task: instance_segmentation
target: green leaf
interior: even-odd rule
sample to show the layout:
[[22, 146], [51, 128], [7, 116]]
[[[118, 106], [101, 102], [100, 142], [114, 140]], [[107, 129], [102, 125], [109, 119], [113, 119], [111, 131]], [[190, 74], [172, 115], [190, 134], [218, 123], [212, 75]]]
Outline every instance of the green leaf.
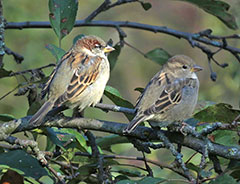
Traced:
[[16, 118], [12, 115], [8, 114], [0, 114], [0, 121], [4, 121], [3, 122], [14, 120]]
[[210, 177], [212, 174], [212, 172], [203, 170], [199, 167], [193, 164], [193, 163], [189, 163], [186, 165], [188, 169], [195, 171], [197, 173], [198, 173], [203, 177]]
[[67, 141], [68, 143], [71, 139], [71, 143], [75, 145], [74, 146], [70, 144], [69, 145], [68, 147], [65, 147], [66, 149], [69, 147], [71, 148], [73, 147], [77, 147], [79, 151], [85, 152], [89, 152], [87, 151], [91, 149], [89, 148], [91, 147], [87, 146], [87, 143], [85, 139], [78, 131], [72, 129], [62, 128], [64, 129], [52, 128], [46, 128], [47, 132], [46, 133], [48, 138], [55, 144], [63, 148], [63, 143], [64, 145]]
[[162, 65], [166, 63], [167, 61], [171, 56], [169, 53], [161, 48], [157, 48], [155, 49], [150, 51], [145, 54], [145, 57], [157, 63], [158, 64]]
[[[120, 94], [118, 90], [110, 86], [106, 86], [104, 93], [104, 95], [105, 95], [115, 104], [119, 106], [125, 107], [129, 108], [134, 109], [134, 106], [129, 102], [123, 98]], [[130, 120], [133, 118], [133, 115], [132, 115], [125, 113], [124, 113], [126, 117]]]
[[238, 145], [238, 141], [239, 139], [237, 133], [237, 132], [226, 130], [219, 130], [212, 133], [212, 134], [214, 138], [214, 140], [216, 143], [228, 146], [234, 146]]
[[236, 180], [234, 180], [234, 178], [226, 174], [222, 175], [220, 175], [220, 176], [208, 183], [211, 184], [237, 184]]
[[24, 174], [24, 175], [32, 177], [36, 179], [38, 179], [43, 176], [48, 175], [48, 172], [40, 165], [39, 161], [24, 151], [20, 150], [13, 150], [15, 151], [10, 151], [3, 153], [0, 154], [0, 167], [2, 167], [2, 165], [6, 165], [10, 167], [10, 168], [14, 168], [19, 170], [23, 172]]
[[238, 27], [236, 23], [235, 17], [229, 13], [228, 12], [230, 5], [225, 2], [218, 0], [179, 0], [181, 1], [185, 1], [195, 5], [202, 9], [208, 13], [213, 15], [217, 17], [219, 19], [227, 26], [231, 29], [238, 29]]
[[82, 34], [80, 34], [76, 36], [75, 37], [73, 40], [73, 46], [77, 41], [78, 40], [84, 37], [86, 35]]
[[152, 9], [152, 5], [150, 3], [146, 2], [141, 2], [141, 4], [145, 11], [148, 11], [151, 7]]
[[0, 68], [0, 78], [9, 77], [9, 75], [13, 72], [9, 71], [8, 71], [2, 68]]
[[47, 46], [46, 44], [46, 47], [52, 54], [56, 59], [57, 63], [61, 58], [66, 52], [62, 49], [52, 44], [48, 44]]
[[50, 184], [54, 184], [55, 183], [53, 179], [48, 176], [44, 176], [40, 178], [39, 181], [41, 181], [43, 183]]
[[141, 172], [137, 171], [139, 170], [132, 169], [128, 169], [117, 166], [113, 166], [114, 173], [115, 172], [117, 172], [124, 175], [132, 177], [141, 177], [142, 176]]
[[127, 143], [130, 141], [125, 137], [117, 135], [109, 135], [111, 136], [106, 136], [99, 138], [96, 139], [96, 142], [99, 147], [101, 147], [101, 149], [109, 151], [111, 151], [111, 146], [115, 144]]
[[214, 105], [217, 103], [210, 101], [198, 101], [194, 111], [194, 114], [205, 109], [210, 106]]
[[235, 118], [240, 114], [240, 110], [232, 109], [232, 106], [228, 104], [222, 103], [218, 103], [220, 104], [214, 104], [216, 105], [209, 106], [203, 110], [195, 114], [194, 117], [195, 118], [201, 121], [206, 122], [210, 122], [208, 123], [214, 122], [231, 123], [232, 123]]
[[89, 150], [89, 146], [87, 144], [86, 140], [82, 134], [77, 131], [73, 129], [65, 129], [63, 130], [66, 134], [67, 133], [74, 135], [76, 139], [79, 144], [81, 149], [80, 150], [80, 151], [87, 152]]
[[117, 61], [118, 57], [120, 54], [121, 50], [121, 46], [118, 44], [117, 44], [114, 46], [115, 50], [111, 52], [110, 53], [108, 56], [109, 64], [110, 62], [110, 67], [111, 71], [112, 71]]
[[47, 139], [48, 137], [52, 142], [53, 143], [56, 145], [61, 146], [59, 147], [63, 147], [64, 143], [61, 139], [60, 141], [60, 137], [65, 135], [60, 133], [59, 133], [56, 128], [51, 128], [47, 127], [46, 130]]
[[159, 183], [164, 181], [167, 179], [160, 178], [146, 177], [138, 181], [138, 184], [159, 184]]
[[51, 25], [54, 30], [56, 34], [60, 40], [68, 34], [70, 33], [74, 25], [77, 13], [78, 7], [78, 0], [49, 0], [49, 12], [50, 10], [49, 17]]

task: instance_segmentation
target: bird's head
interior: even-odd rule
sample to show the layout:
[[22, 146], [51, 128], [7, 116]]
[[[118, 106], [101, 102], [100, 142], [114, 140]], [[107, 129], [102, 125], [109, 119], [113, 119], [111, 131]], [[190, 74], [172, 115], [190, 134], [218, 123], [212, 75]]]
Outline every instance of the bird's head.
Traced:
[[82, 52], [83, 51], [87, 53], [88, 55], [93, 56], [99, 56], [104, 57], [106, 53], [108, 53], [114, 50], [114, 48], [108, 45], [100, 38], [96, 36], [84, 36], [75, 43], [74, 48], [77, 52], [78, 51]]
[[172, 71], [170, 72], [175, 76], [179, 78], [195, 78], [197, 77], [195, 73], [196, 72], [203, 70], [203, 68], [195, 64], [195, 63], [190, 57], [183, 55], [178, 55], [171, 57], [166, 64], [165, 68], [168, 68], [168, 71]]

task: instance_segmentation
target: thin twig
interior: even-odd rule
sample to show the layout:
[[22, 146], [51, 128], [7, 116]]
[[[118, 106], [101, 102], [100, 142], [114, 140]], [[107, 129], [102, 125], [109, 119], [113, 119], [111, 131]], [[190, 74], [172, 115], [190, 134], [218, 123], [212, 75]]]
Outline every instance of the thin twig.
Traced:
[[99, 14], [104, 11], [108, 10], [109, 8], [108, 7], [111, 3], [111, 1], [109, 0], [104, 0], [104, 2], [95, 10], [86, 18], [85, 19], [86, 22], [90, 22], [92, 20]]
[[145, 53], [142, 52], [142, 51], [135, 47], [125, 41], [124, 40], [124, 44], [125, 44], [139, 53], [145, 57]]
[[25, 70], [23, 71], [12, 73], [9, 75], [12, 76], [21, 75], [27, 73], [32, 73], [33, 71], [40, 70], [50, 67], [55, 67], [56, 65], [52, 63], [47, 65], [46, 65], [38, 68]]
[[1, 97], [0, 96], [0, 100], [4, 99], [5, 97], [14, 92], [14, 91], [20, 87], [20, 85], [17, 86], [5, 94]]
[[[166, 168], [175, 172], [182, 176], [184, 176], [184, 174], [182, 172], [175, 168], [169, 165], [159, 161], [153, 160], [146, 158], [145, 157], [146, 162], [150, 163], [161, 168]], [[104, 155], [102, 156], [106, 159], [118, 159], [129, 160], [133, 160], [144, 161], [144, 158], [142, 157], [129, 156], [119, 155]], [[80, 152], [76, 152], [75, 155], [78, 156], [76, 155], [90, 157], [92, 156], [88, 153]]]
[[10, 49], [6, 47], [5, 46], [5, 50], [6, 54], [11, 55], [13, 56], [17, 64], [20, 64], [24, 59], [25, 58], [21, 55], [15, 52], [14, 52]]
[[151, 168], [149, 166], [147, 162], [146, 157], [144, 152], [142, 152], [145, 166], [148, 173], [148, 176], [153, 177], [153, 172]]
[[86, 135], [90, 144], [92, 151], [92, 156], [98, 159], [98, 172], [97, 176], [99, 181], [99, 183], [104, 183], [105, 179], [105, 175], [103, 167], [103, 161], [104, 157], [101, 156], [100, 152], [96, 143], [96, 140], [94, 135], [88, 130], [86, 132], [85, 130], [85, 135]]
[[104, 2], [95, 10], [86, 18], [84, 19], [86, 22], [90, 22], [91, 21], [98, 15], [102, 12], [109, 10], [109, 9], [114, 7], [117, 6], [128, 3], [137, 2], [140, 0], [119, 0], [116, 2], [111, 4], [111, 0], [104, 0]]

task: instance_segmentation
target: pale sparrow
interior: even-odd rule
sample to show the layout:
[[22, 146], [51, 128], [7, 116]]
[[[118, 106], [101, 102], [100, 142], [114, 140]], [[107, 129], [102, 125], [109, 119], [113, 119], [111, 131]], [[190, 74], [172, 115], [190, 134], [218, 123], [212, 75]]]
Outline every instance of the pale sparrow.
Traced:
[[42, 120], [45, 116], [53, 107], [57, 107], [63, 104], [71, 108], [79, 106], [79, 111], [81, 111], [85, 108], [91, 105], [93, 106], [97, 104], [100, 100], [103, 94], [106, 84], [109, 79], [110, 74], [110, 70], [109, 63], [107, 58], [106, 53], [113, 51], [115, 49], [113, 47], [109, 46], [101, 39], [95, 36], [85, 36], [77, 41], [67, 53], [61, 58], [53, 72], [50, 76], [49, 80], [43, 90], [43, 96], [48, 93], [48, 99], [38, 111], [31, 119], [29, 123], [36, 125], [40, 124]]
[[199, 86], [199, 81], [197, 76], [195, 72], [202, 70], [200, 66], [196, 65], [192, 59], [186, 56], [182, 55], [177, 55], [169, 59], [167, 63], [163, 65], [162, 69], [153, 77], [146, 87], [144, 91], [139, 98], [136, 107], [136, 114], [132, 121], [128, 125], [123, 131], [123, 133], [129, 133], [133, 131], [138, 125], [140, 123], [147, 120], [150, 120], [161, 126], [167, 126], [174, 122], [180, 122], [187, 118], [191, 116], [193, 112], [197, 102]]

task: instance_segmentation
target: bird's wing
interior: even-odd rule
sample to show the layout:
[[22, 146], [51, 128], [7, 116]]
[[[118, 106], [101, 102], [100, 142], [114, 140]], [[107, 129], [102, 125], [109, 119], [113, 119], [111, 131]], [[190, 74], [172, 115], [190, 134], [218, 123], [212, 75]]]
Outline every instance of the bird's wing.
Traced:
[[100, 66], [102, 58], [97, 56], [93, 57], [88, 56], [86, 55], [78, 54], [73, 58], [68, 60], [68, 62], [71, 66], [72, 67], [74, 72], [66, 91], [59, 97], [55, 103], [56, 106], [60, 105], [65, 102], [65, 101], [70, 100], [78, 96], [89, 86], [95, 82], [99, 74]]
[[140, 123], [145, 120], [149, 119], [154, 112], [153, 109], [153, 105], [157, 102], [155, 101], [159, 98], [159, 94], [161, 94], [164, 89], [166, 85], [170, 84], [169, 79], [166, 73], [161, 71], [159, 71], [150, 81], [146, 87], [145, 88], [143, 92], [138, 99], [135, 108], [137, 112], [135, 116], [132, 120], [123, 131], [123, 133], [129, 133], [133, 131], [138, 125]]
[[68, 51], [62, 58], [60, 62], [51, 75], [49, 80], [44, 90], [43, 89], [44, 93], [48, 93], [49, 89], [54, 78], [58, 72], [63, 62], [68, 62], [65, 64], [71, 68], [70, 72], [72, 73], [72, 77], [70, 79], [69, 83], [66, 88], [66, 91], [63, 91], [61, 95], [57, 98], [55, 102], [55, 106], [58, 106], [62, 104], [68, 100], [70, 100], [78, 96], [90, 85], [95, 82], [96, 79], [99, 73], [100, 64], [102, 59], [101, 57], [92, 57], [82, 53], [75, 53]]
[[[163, 89], [160, 94], [160, 95], [154, 102], [151, 106], [145, 109], [144, 110], [142, 113], [147, 116], [149, 116], [152, 114], [161, 114], [169, 110], [179, 103], [181, 103], [182, 97], [182, 91], [185, 86], [191, 86], [194, 79], [188, 78], [179, 78], [174, 80], [170, 83], [166, 82], [163, 81]], [[167, 77], [167, 75], [164, 76]]]

